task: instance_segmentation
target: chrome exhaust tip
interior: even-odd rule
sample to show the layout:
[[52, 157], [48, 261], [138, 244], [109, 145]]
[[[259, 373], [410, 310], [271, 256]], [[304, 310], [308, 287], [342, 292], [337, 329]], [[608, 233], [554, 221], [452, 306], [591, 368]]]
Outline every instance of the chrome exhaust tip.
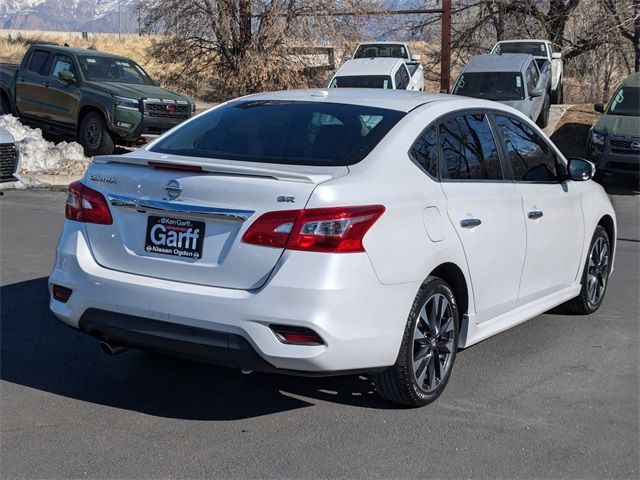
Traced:
[[123, 346], [115, 345], [109, 343], [105, 341], [100, 341], [99, 346], [101, 350], [105, 355], [110, 356], [114, 356], [125, 352], [129, 349]]

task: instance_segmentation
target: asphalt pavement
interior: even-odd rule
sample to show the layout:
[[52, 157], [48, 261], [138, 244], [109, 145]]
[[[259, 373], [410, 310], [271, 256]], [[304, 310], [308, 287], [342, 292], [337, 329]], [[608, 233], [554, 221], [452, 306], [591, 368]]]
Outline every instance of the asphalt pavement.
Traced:
[[422, 409], [402, 409], [378, 399], [366, 377], [307, 379], [257, 373], [247, 376], [236, 371], [135, 351], [111, 358], [104, 356], [93, 339], [79, 334], [55, 319], [48, 309], [47, 279], [63, 218], [64, 192], [55, 191], [10, 191], [0, 198], [1, 314], [0, 337], [0, 477], [5, 478], [379, 478], [639, 478], [639, 332], [640, 198], [634, 185], [609, 184], [619, 224], [616, 266], [603, 307], [594, 316], [543, 315], [459, 353], [449, 386], [437, 402]]

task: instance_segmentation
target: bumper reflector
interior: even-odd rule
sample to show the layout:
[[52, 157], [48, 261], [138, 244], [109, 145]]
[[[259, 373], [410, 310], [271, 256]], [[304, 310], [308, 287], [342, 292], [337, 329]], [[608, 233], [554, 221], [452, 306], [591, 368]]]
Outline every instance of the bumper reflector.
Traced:
[[53, 285], [53, 295], [54, 299], [63, 303], [66, 303], [69, 299], [72, 293], [72, 289], [58, 285]]
[[324, 344], [322, 338], [316, 333], [313, 330], [303, 327], [280, 325], [270, 325], [270, 327], [280, 342], [287, 344], [306, 345], [320, 345]]

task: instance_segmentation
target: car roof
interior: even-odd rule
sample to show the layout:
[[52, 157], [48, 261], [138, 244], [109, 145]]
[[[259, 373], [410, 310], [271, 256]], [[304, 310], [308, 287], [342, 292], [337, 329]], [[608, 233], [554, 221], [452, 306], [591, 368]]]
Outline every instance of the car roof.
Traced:
[[549, 42], [548, 40], [538, 39], [514, 39], [510, 40], [503, 40], [496, 43], [512, 43], [531, 42], [540, 42], [544, 43]]
[[398, 58], [375, 57], [377, 58], [364, 58], [348, 60], [343, 64], [336, 74], [336, 76], [355, 76], [378, 75], [390, 75], [395, 69], [398, 64], [404, 64], [403, 60]]
[[400, 41], [368, 41], [366, 42], [362, 42], [357, 46], [366, 45], [404, 45], [407, 43]]
[[87, 49], [71, 47], [63, 46], [59, 45], [42, 43], [43, 44], [34, 44], [31, 46], [42, 48], [48, 50], [64, 53], [70, 53], [78, 55], [101, 56], [105, 57], [118, 58], [126, 58], [126, 57], [105, 52], [99, 51], [92, 49]]
[[422, 92], [401, 90], [366, 88], [331, 88], [329, 89], [314, 89], [281, 91], [255, 94], [240, 98], [234, 101], [248, 101], [317, 102], [367, 106], [401, 111], [406, 113], [424, 105], [447, 102], [455, 104], [460, 108], [500, 108], [504, 106], [488, 101], [447, 94], [429, 94]]
[[625, 87], [631, 87], [640, 88], [640, 72], [637, 72], [632, 74], [623, 81], [622, 86]]
[[475, 56], [471, 59], [465, 67], [463, 72], [519, 72], [535, 58], [529, 54], [516, 54], [506, 53], [504, 54], [487, 54]]

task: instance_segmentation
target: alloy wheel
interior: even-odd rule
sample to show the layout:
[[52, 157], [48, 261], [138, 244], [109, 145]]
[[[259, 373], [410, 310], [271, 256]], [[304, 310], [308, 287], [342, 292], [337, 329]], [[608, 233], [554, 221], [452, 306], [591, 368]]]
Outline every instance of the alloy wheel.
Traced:
[[589, 255], [587, 281], [587, 293], [589, 302], [594, 306], [600, 303], [604, 294], [608, 278], [609, 262], [609, 248], [607, 243], [604, 238], [600, 237], [593, 244]]
[[100, 143], [102, 135], [101, 128], [96, 122], [92, 122], [87, 125], [86, 129], [86, 133], [87, 143], [90, 148], [96, 148]]
[[413, 333], [412, 352], [412, 370], [419, 387], [428, 392], [433, 392], [447, 376], [452, 364], [454, 348], [454, 324], [453, 311], [451, 305], [445, 296], [436, 293], [430, 297], [420, 311]]

